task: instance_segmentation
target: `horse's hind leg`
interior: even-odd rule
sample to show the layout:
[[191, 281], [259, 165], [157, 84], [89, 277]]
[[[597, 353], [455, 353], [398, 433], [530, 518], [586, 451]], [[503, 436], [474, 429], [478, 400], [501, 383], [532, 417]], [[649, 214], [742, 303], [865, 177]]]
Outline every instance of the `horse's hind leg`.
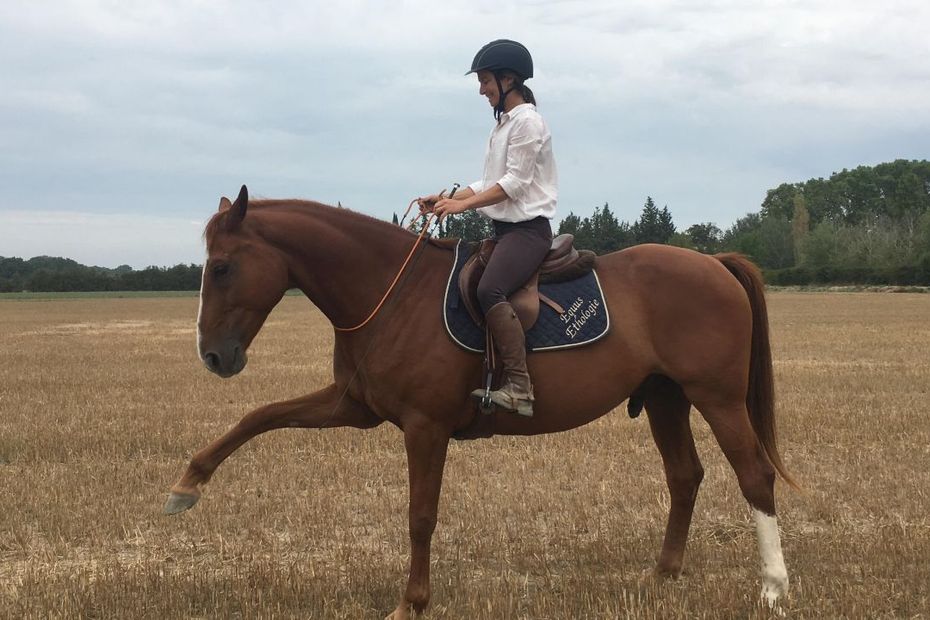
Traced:
[[774, 487], [775, 470], [764, 451], [750, 422], [749, 415], [744, 402], [734, 398], [728, 403], [713, 399], [694, 398], [694, 403], [710, 426], [721, 448], [736, 473], [741, 491], [753, 510], [761, 559], [763, 586], [761, 596], [772, 607], [788, 590], [788, 577], [781, 546], [775, 511]]
[[695, 501], [704, 472], [696, 450], [689, 422], [690, 404], [679, 385], [666, 378], [653, 377], [645, 394], [645, 404], [653, 437], [662, 457], [670, 496], [670, 510], [662, 549], [655, 570], [658, 575], [677, 577], [680, 573]]
[[349, 426], [359, 428], [369, 428], [377, 425], [383, 421], [346, 394], [337, 385], [333, 384], [312, 394], [291, 400], [273, 403], [249, 412], [230, 430], [194, 455], [185, 473], [173, 487], [164, 508], [165, 514], [175, 514], [191, 508], [200, 498], [200, 486], [208, 481], [219, 465], [238, 448], [257, 435], [277, 428], [313, 428]]

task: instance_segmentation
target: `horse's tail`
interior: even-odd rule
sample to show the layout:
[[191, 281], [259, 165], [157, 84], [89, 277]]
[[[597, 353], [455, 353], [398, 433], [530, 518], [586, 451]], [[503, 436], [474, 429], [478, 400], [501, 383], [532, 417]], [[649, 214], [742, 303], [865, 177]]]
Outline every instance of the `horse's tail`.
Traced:
[[725, 253], [714, 255], [736, 278], [744, 288], [749, 298], [752, 315], [752, 333], [748, 388], [746, 403], [752, 426], [769, 459], [782, 479], [794, 488], [799, 487], [784, 465], [777, 448], [774, 405], [775, 401], [772, 360], [770, 343], [766, 301], [764, 295], [764, 282], [759, 269], [743, 255], [735, 253]]

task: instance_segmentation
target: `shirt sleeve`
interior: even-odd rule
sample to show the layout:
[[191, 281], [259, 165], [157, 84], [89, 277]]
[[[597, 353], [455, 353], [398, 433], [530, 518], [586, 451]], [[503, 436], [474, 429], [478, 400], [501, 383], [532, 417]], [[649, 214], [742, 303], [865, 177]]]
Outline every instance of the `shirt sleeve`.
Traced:
[[507, 145], [506, 174], [497, 182], [511, 200], [519, 200], [526, 192], [534, 178], [537, 159], [544, 142], [544, 126], [531, 120], [515, 126]]
[[474, 182], [466, 186], [473, 191], [476, 195], [482, 191], [483, 191], [484, 187], [483, 179]]

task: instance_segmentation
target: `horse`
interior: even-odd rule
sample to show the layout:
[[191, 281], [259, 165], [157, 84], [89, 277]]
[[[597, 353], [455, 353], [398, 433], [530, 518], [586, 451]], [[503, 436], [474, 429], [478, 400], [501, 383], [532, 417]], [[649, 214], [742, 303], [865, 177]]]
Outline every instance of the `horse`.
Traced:
[[[207, 370], [227, 379], [245, 368], [248, 348], [270, 312], [289, 289], [298, 288], [334, 325], [333, 383], [305, 396], [260, 407], [245, 415], [232, 429], [196, 453], [170, 493], [164, 511], [171, 515], [191, 508], [201, 496], [200, 489], [229, 455], [256, 435], [278, 428], [354, 427], [367, 430], [388, 421], [402, 431], [408, 461], [410, 561], [406, 587], [389, 619], [400, 620], [426, 609], [430, 598], [430, 547], [435, 525], [449, 439], [479, 423], [492, 426], [486, 434], [531, 435], [569, 430], [599, 418], [629, 398], [632, 415], [645, 406], [652, 435], [662, 457], [671, 506], [654, 576], [675, 578], [681, 573], [687, 537], [703, 472], [690, 427], [691, 405], [700, 412], [732, 467], [755, 522], [762, 567], [762, 602], [774, 607], [787, 592], [788, 580], [777, 523], [774, 490], [776, 476], [795, 487], [776, 446], [773, 376], [764, 288], [760, 273], [748, 259], [736, 254], [705, 255], [676, 247], [647, 244], [596, 257], [594, 266], [611, 312], [611, 328], [605, 337], [584, 347], [528, 355], [528, 366], [535, 388], [535, 414], [531, 418], [501, 412], [492, 416], [481, 413], [469, 393], [481, 384], [483, 357], [458, 346], [446, 335], [439, 307], [454, 258], [448, 244], [423, 240], [404, 228], [343, 208], [299, 200], [250, 200], [245, 185], [233, 203], [225, 196], [203, 232], [208, 255], [203, 268], [196, 345]], [[406, 254], [410, 267], [385, 304], [389, 283], [398, 281], [400, 264]], [[441, 369], [442, 381], [424, 381]]]

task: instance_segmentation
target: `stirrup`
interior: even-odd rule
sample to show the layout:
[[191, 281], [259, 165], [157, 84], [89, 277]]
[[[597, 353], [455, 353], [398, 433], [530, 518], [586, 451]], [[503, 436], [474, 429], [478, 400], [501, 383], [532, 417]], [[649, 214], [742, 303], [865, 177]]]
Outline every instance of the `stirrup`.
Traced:
[[472, 390], [471, 395], [472, 397], [478, 399], [478, 407], [480, 412], [485, 415], [489, 415], [495, 411], [495, 405], [491, 400], [489, 387]]
[[525, 417], [533, 417], [534, 414], [532, 400], [524, 399], [519, 400], [516, 408], [513, 408], [508, 405], [494, 402], [492, 398], [492, 392], [479, 388], [471, 392], [471, 396], [478, 400], [478, 406], [481, 413], [488, 415], [494, 412], [495, 408], [498, 408], [509, 413], [513, 413]]
[[515, 407], [508, 406], [502, 403], [494, 402], [492, 397], [492, 403], [505, 411], [525, 417], [533, 417], [534, 413], [533, 408], [533, 401], [528, 399], [514, 399], [513, 397], [509, 397], [511, 404], [516, 402]]

